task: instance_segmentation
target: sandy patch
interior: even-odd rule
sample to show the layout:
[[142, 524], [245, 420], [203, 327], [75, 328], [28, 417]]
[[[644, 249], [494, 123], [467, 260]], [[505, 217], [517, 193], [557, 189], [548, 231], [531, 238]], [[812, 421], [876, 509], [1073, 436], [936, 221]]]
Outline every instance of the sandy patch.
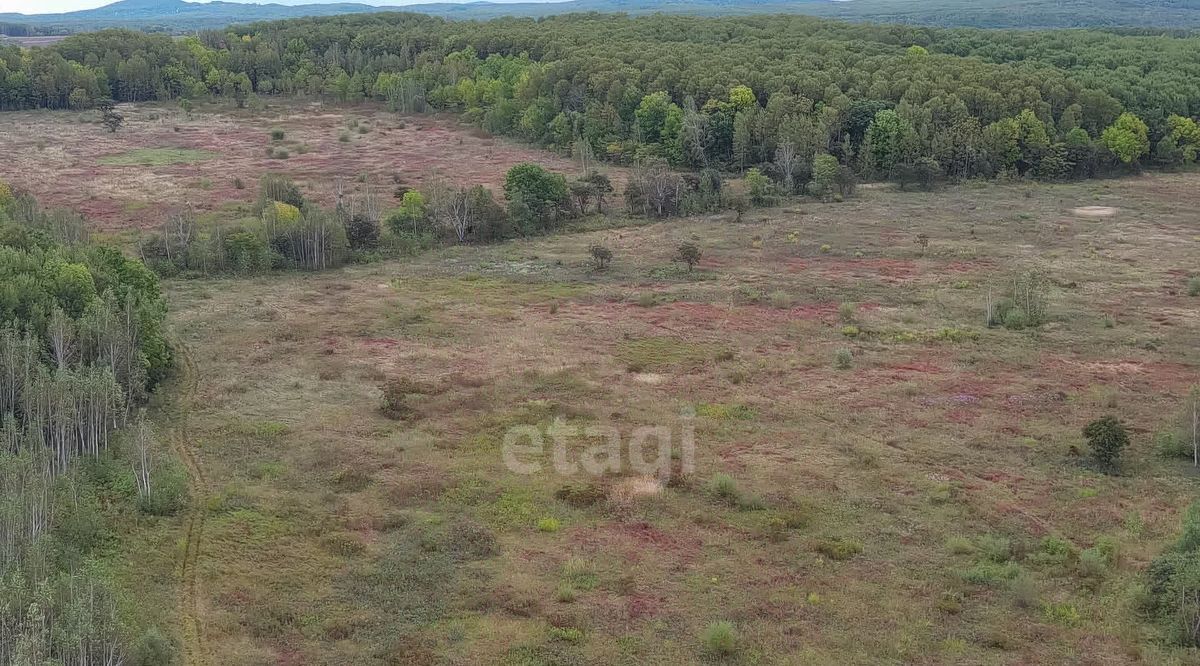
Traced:
[[1118, 209], [1113, 207], [1099, 206], [1085, 206], [1072, 209], [1072, 213], [1077, 216], [1092, 218], [1103, 218], [1112, 217], [1117, 214]]

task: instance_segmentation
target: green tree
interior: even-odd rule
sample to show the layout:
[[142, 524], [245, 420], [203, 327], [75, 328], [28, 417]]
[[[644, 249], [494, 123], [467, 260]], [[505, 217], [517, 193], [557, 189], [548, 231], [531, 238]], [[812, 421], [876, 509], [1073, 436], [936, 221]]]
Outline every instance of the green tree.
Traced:
[[1149, 152], [1148, 126], [1134, 114], [1126, 112], [1121, 114], [1114, 123], [1104, 130], [1101, 136], [1101, 141], [1122, 163], [1127, 164], [1135, 163], [1138, 159]]
[[541, 224], [545, 224], [553, 218], [561, 207], [568, 202], [568, 189], [565, 179], [562, 175], [549, 172], [539, 165], [524, 162], [513, 167], [507, 172], [504, 185], [505, 196], [511, 201], [519, 200]]
[[913, 140], [913, 127], [893, 110], [885, 109], [877, 113], [866, 132], [866, 143], [868, 147], [872, 167], [880, 173], [889, 174], [898, 163], [913, 156], [908, 154]]
[[826, 154], [816, 156], [813, 162], [812, 169], [812, 179], [808, 186], [810, 193], [825, 200], [831, 198], [839, 180], [839, 173], [841, 166], [835, 157]]

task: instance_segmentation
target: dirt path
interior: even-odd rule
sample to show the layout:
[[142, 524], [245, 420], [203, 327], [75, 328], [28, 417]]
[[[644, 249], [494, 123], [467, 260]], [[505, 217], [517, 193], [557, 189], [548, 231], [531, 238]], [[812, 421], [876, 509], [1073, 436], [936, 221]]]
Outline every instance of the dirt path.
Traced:
[[185, 520], [186, 537], [179, 565], [179, 588], [178, 611], [182, 629], [184, 666], [190, 666], [208, 663], [203, 646], [203, 633], [201, 623], [197, 568], [202, 552], [202, 542], [207, 494], [207, 485], [202, 468], [193, 450], [187, 424], [187, 412], [195, 396], [199, 381], [198, 369], [187, 345], [176, 339], [174, 347], [179, 364], [175, 419], [169, 435], [171, 448], [184, 464], [188, 474], [190, 503]]

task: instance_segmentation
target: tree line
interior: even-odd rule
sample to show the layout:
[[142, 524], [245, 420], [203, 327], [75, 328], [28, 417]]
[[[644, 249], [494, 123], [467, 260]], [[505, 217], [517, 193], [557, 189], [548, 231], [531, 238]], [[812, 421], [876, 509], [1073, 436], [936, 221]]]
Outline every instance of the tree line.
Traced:
[[486, 129], [566, 152], [584, 142], [599, 159], [631, 164], [653, 159], [692, 169], [743, 170], [757, 166], [785, 190], [806, 188], [817, 158], [828, 154], [863, 178], [893, 177], [918, 183], [927, 175], [957, 179], [1011, 174], [1049, 179], [1081, 178], [1151, 163], [1174, 166], [1194, 161], [1198, 139], [1193, 119], [1200, 111], [1200, 38], [1194, 36], [1119, 34], [1099, 31], [1011, 32], [845, 24], [798, 16], [705, 18], [670, 16], [567, 15], [540, 20], [500, 19], [483, 22], [451, 22], [417, 14], [385, 13], [261, 23], [174, 40], [165, 36], [119, 31], [81, 34], [24, 55], [14, 49], [0, 49], [0, 108], [86, 108], [105, 98], [134, 101], [226, 96], [243, 103], [254, 95], [325, 95], [347, 103], [374, 97], [400, 111], [457, 110]]
[[166, 643], [159, 634], [130, 640], [120, 620], [114, 593], [89, 562], [107, 538], [102, 505], [127, 500], [149, 513], [168, 513], [179, 507], [183, 479], [168, 464], [160, 465], [148, 426], [136, 409], [170, 369], [171, 353], [164, 334], [166, 308], [156, 276], [141, 262], [90, 242], [81, 219], [70, 213], [43, 210], [28, 195], [16, 194], [0, 181], [0, 663], [120, 664], [155, 663]]

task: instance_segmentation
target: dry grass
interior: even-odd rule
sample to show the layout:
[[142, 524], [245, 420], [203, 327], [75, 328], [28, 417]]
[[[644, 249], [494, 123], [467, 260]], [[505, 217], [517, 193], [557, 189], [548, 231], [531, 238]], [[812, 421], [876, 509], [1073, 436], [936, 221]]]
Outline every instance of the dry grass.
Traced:
[[[636, 663], [691, 664], [707, 658], [701, 634], [715, 621], [734, 624], [741, 663], [1113, 663], [1167, 659], [1126, 603], [1141, 567], [1170, 539], [1198, 478], [1190, 470], [1154, 458], [1150, 436], [1197, 376], [1198, 301], [1185, 295], [1186, 276], [1195, 269], [1197, 178], [1175, 175], [1066, 186], [993, 185], [913, 195], [872, 188], [851, 202], [751, 212], [735, 227], [733, 215], [431, 253], [408, 262], [358, 266], [324, 274], [170, 283], [173, 322], [200, 364], [199, 409], [191, 416], [199, 461], [215, 484], [201, 565], [205, 648], [214, 663]], [[602, 478], [516, 475], [503, 467], [499, 444], [508, 426], [530, 424], [673, 425], [683, 409], [704, 405], [695, 419], [697, 478], [665, 484], [633, 474]], [[1050, 272], [1052, 322], [1036, 333], [983, 328], [985, 294], [1027, 266]], [[1083, 424], [1107, 410], [1121, 414], [1136, 433], [1123, 476], [1102, 476], [1070, 454]], [[1106, 577], [1084, 582], [1031, 556], [1045, 535], [1061, 535], [1083, 549], [1106, 535], [1121, 542], [1122, 562]], [[415, 417], [398, 423], [379, 414], [379, 383], [395, 376], [433, 389], [410, 397]], [[704, 247], [702, 270], [692, 275], [666, 271], [673, 248], [686, 239]], [[1017, 570], [1052, 609], [1074, 607], [1080, 616], [1022, 607], [1006, 582]], [[987, 559], [974, 548], [946, 548], [950, 540], [1011, 545], [1008, 563]], [[601, 275], [590, 270], [586, 248], [598, 241], [614, 250], [613, 265]], [[1109, 204], [1123, 212], [1111, 220], [1078, 220], [1073, 208]], [[718, 473], [732, 477], [737, 497], [715, 498], [704, 483]], [[847, 337], [838, 304], [855, 303], [856, 336]], [[853, 349], [854, 366], [838, 371], [830, 360], [838, 348]], [[657, 304], [641, 308], [635, 295], [657, 293]], [[760, 296], [790, 294], [785, 307]], [[559, 529], [538, 531], [549, 517]]]
[[[255, 185], [264, 172], [284, 173], [298, 181], [307, 196], [327, 206], [335, 203], [335, 180], [342, 179], [348, 193], [370, 181], [387, 208], [398, 188], [414, 188], [433, 173], [461, 186], [483, 184], [498, 191], [508, 167], [528, 160], [570, 175], [579, 171], [568, 159], [487, 134], [443, 115], [399, 116], [373, 103], [345, 106], [267, 99], [268, 108], [256, 111], [215, 104], [188, 114], [169, 104], [120, 105], [127, 122], [116, 134], [105, 131], [94, 112], [23, 112], [6, 114], [0, 135], [6, 158], [0, 165], [0, 179], [29, 190], [47, 205], [77, 209], [104, 230], [143, 229], [159, 225], [168, 209], [183, 207], [232, 219], [257, 196]], [[267, 146], [288, 151], [288, 159], [275, 159], [267, 155]], [[349, 132], [345, 143], [338, 138], [353, 122], [367, 132]], [[286, 139], [274, 142], [270, 133], [283, 129]], [[233, 183], [239, 177], [248, 187], [238, 190]]]

